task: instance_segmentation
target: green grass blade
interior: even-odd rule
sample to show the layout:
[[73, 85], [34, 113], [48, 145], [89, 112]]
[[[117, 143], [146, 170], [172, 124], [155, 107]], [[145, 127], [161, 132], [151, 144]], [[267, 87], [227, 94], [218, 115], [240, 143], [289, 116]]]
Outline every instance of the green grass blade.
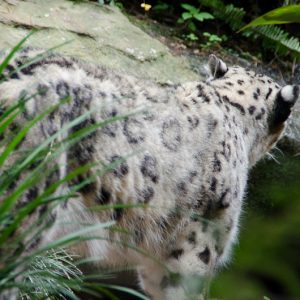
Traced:
[[[19, 111], [15, 111], [10, 117], [5, 119], [5, 121], [1, 122], [0, 127], [0, 133], [3, 133], [6, 128], [12, 123], [19, 114]], [[0, 156], [0, 160], [1, 159], [2, 153]]]
[[32, 120], [28, 121], [28, 122], [20, 131], [15, 137], [7, 146], [1, 154], [0, 157], [0, 169], [3, 164], [10, 154], [25, 136], [28, 132], [34, 125], [40, 121], [47, 115], [58, 108], [60, 104], [58, 104], [49, 108], [36, 117]]
[[73, 127], [77, 125], [86, 119], [91, 113], [91, 111], [89, 111], [70, 122], [68, 123], [57, 132], [51, 136], [43, 142], [38, 147], [34, 149], [30, 155], [28, 155], [19, 168], [21, 169], [23, 168], [31, 162], [41, 151], [47, 147], [58, 137], [62, 134], [66, 132]]
[[66, 45], [67, 44], [71, 43], [73, 40], [69, 40], [67, 41], [62, 43], [48, 49], [42, 53], [30, 59], [23, 64], [19, 67], [17, 67], [8, 74], [8, 77], [10, 77], [20, 71], [21, 71], [27, 67], [40, 61], [46, 58], [50, 55], [53, 50], [57, 49]]
[[92, 232], [103, 229], [106, 229], [110, 227], [116, 223], [114, 221], [110, 221], [108, 222], [102, 223], [94, 225], [89, 226], [86, 228], [81, 229], [73, 233], [71, 233], [44, 246], [35, 251], [32, 255], [37, 255], [51, 249], [68, 245], [75, 243], [73, 242], [78, 242], [78, 240], [80, 240], [91, 239], [88, 237], [83, 237], [86, 235], [91, 233]]
[[15, 54], [22, 46], [31, 35], [37, 31], [35, 30], [33, 30], [27, 35], [14, 47], [3, 61], [0, 66], [0, 74], [2, 74], [3, 70], [7, 67], [10, 61]]
[[[18, 109], [20, 109], [20, 107], [24, 107], [26, 101], [30, 99], [22, 98], [20, 98], [18, 102], [17, 100], [17, 103], [12, 105], [7, 108], [5, 108], [5, 111], [1, 114], [0, 119], [1, 125], [5, 119], [13, 112]], [[2, 132], [1, 130], [0, 132]]]
[[[44, 197], [48, 196], [56, 190], [56, 188], [64, 183], [69, 181], [74, 178], [80, 174], [85, 173], [91, 168], [91, 164], [89, 164], [78, 168], [74, 171], [67, 174], [64, 178], [53, 184], [40, 195], [36, 198], [27, 204], [26, 206], [19, 209], [17, 214], [14, 218], [13, 222], [4, 229], [1, 234], [0, 239], [0, 246], [2, 242], [3, 243], [21, 222], [24, 218], [40, 205], [42, 205]], [[26, 189], [34, 184], [34, 178], [31, 177], [27, 181], [23, 182], [20, 186], [16, 191], [6, 198], [1, 207], [1, 212], [0, 216], [5, 214], [9, 209], [13, 207], [13, 204], [17, 201], [19, 197]], [[39, 173], [37, 170], [36, 174], [39, 179]]]

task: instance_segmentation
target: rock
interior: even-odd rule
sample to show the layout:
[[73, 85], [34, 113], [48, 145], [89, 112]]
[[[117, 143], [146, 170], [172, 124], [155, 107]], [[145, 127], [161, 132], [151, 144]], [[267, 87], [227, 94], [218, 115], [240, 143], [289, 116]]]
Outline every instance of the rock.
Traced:
[[[286, 137], [288, 137], [294, 144], [299, 155], [300, 149], [300, 99], [299, 99], [295, 106], [292, 117], [289, 122], [288, 127], [286, 133]], [[300, 85], [300, 64], [297, 64], [294, 71], [293, 84], [297, 84]]]
[[300, 152], [300, 100], [298, 100], [291, 117], [288, 123], [287, 129], [285, 135], [285, 136], [293, 146], [293, 147], [295, 150], [296, 154]]
[[174, 57], [162, 43], [152, 38], [140, 29], [132, 24], [118, 9], [93, 3], [65, 1], [61, 0], [28, 0], [24, 1], [0, 1], [0, 48], [6, 48], [14, 46], [33, 29], [39, 29], [28, 41], [26, 45], [46, 48], [50, 48], [60, 45], [55, 51], [123, 71], [140, 77], [151, 78], [159, 82], [181, 82], [200, 79], [198, 75], [191, 70], [187, 61], [184, 57]]

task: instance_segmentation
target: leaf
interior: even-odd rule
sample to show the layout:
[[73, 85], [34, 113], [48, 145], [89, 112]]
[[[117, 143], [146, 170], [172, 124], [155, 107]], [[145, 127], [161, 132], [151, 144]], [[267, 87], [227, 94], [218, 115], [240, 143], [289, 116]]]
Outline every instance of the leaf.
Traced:
[[187, 12], [184, 12], [184, 14], [183, 12], [181, 16], [183, 20], [185, 20], [189, 19], [193, 17], [191, 13]]
[[281, 7], [273, 10], [255, 19], [240, 29], [239, 32], [244, 30], [250, 27], [257, 26], [275, 24], [295, 23], [300, 23], [300, 4], [296, 5], [293, 5]]
[[225, 9], [225, 5], [222, 0], [201, 0], [201, 5], [206, 6], [218, 11], [219, 10], [223, 10]]
[[181, 3], [181, 7], [191, 12], [196, 11], [198, 10], [193, 6], [186, 3], [183, 3], [182, 5]]
[[193, 33], [191, 33], [187, 35], [186, 38], [192, 41], [197, 41], [198, 39], [198, 37]]
[[202, 12], [195, 14], [193, 17], [199, 21], [201, 21], [201, 22], [206, 19], [214, 19], [214, 16], [206, 12]]
[[161, 3], [156, 5], [153, 7], [153, 11], [154, 10], [158, 12], [164, 11], [169, 9], [170, 7], [170, 5], [166, 3]]
[[[299, 57], [300, 51], [300, 44], [299, 39], [294, 37], [290, 37], [289, 34], [277, 26], [273, 25], [267, 25], [265, 26], [257, 27], [252, 29], [253, 31], [258, 33], [266, 39], [267, 39], [273, 42], [271, 43], [275, 43], [277, 49], [283, 47], [283, 55], [287, 54], [290, 51], [294, 53], [295, 57]], [[273, 45], [274, 48], [274, 44]]]
[[178, 24], [183, 24], [184, 22], [185, 21], [181, 18], [180, 17], [177, 21]]
[[189, 30], [194, 31], [196, 31], [197, 28], [194, 22], [189, 22], [188, 26]]

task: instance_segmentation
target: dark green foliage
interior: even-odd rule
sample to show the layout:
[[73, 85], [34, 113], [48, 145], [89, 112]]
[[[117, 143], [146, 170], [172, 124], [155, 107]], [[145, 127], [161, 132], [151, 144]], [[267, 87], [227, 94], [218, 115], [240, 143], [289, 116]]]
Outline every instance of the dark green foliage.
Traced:
[[231, 29], [233, 30], [237, 30], [241, 27], [243, 23], [243, 19], [246, 13], [244, 9], [242, 8], [238, 8], [236, 7], [232, 4], [225, 5], [222, 0], [211, 0], [213, 1], [205, 0], [200, 0], [199, 2], [203, 5], [212, 9], [213, 14], [219, 19], [230, 25]]
[[242, 21], [246, 13], [245, 12], [243, 8], [238, 8], [233, 5], [234, 4], [230, 4], [225, 6], [224, 14], [219, 14], [219, 18], [225, 20], [226, 20], [232, 29], [235, 30], [239, 29], [243, 22], [244, 21]]
[[254, 32], [259, 34], [263, 39], [267, 47], [274, 47], [276, 52], [280, 55], [285, 55], [290, 54], [299, 61], [300, 59], [300, 46], [299, 39], [295, 37], [291, 37], [288, 32], [283, 30], [277, 26], [271, 25], [256, 27], [252, 29]]
[[[187, 26], [178, 26], [177, 31], [188, 40], [195, 42], [195, 40], [206, 47], [207, 44], [203, 38], [203, 32], [208, 32], [211, 34], [219, 37], [225, 34], [228, 38], [227, 46], [233, 44], [236, 39], [249, 39], [250, 49], [254, 41], [262, 44], [264, 46], [259, 48], [260, 52], [264, 54], [272, 53], [278, 56], [288, 56], [300, 62], [299, 30], [290, 26], [280, 27], [271, 25], [247, 28], [242, 32], [238, 31], [245, 26], [248, 21], [272, 9], [282, 5], [280, 1], [254, 3], [250, 0], [241, 2], [240, 1], [214, 0], [190, 0], [188, 1], [160, 1], [157, 5], [153, 5], [154, 16], [164, 23], [165, 14], [170, 21], [171, 13], [174, 19], [173, 25], [179, 19], [179, 24], [184, 24]], [[214, 20], [207, 20], [201, 19], [201, 22], [197, 22], [195, 16], [203, 11], [208, 12], [214, 17]], [[299, 3], [298, 5], [291, 6], [291, 11], [284, 16], [291, 16], [291, 21], [295, 20], [295, 14], [292, 10], [299, 7]], [[222, 37], [219, 42], [212, 44], [212, 48], [221, 42], [223, 46], [226, 46]], [[285, 12], [289, 7], [284, 7]], [[125, 1], [123, 6], [127, 7]], [[264, 49], [268, 49], [268, 52]]]
[[[267, 25], [269, 26], [254, 27], [250, 29], [248, 28], [244, 33], [244, 35], [250, 38], [255, 39], [261, 38], [263, 41], [265, 46], [272, 49], [276, 53], [280, 55], [284, 55], [291, 54], [294, 58], [300, 59], [300, 48], [299, 39], [296, 37], [291, 37], [289, 33], [278, 27], [271, 25]], [[206, 6], [212, 8], [215, 16], [226, 23], [230, 26], [232, 30], [236, 31], [246, 25], [245, 24], [244, 18], [247, 12], [242, 8], [235, 7], [233, 4], [224, 5], [223, 1], [217, 0], [210, 1], [206, 0], [200, 0], [201, 3]]]

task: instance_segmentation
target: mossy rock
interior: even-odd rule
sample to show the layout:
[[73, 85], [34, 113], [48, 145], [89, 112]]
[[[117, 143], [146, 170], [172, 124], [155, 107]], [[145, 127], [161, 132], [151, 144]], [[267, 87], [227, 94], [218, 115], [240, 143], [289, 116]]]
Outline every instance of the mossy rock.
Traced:
[[151, 78], [159, 82], [181, 82], [199, 79], [199, 76], [190, 69], [188, 62], [184, 57], [176, 57], [171, 54], [167, 47], [131, 23], [118, 9], [106, 6], [102, 6], [92, 2], [75, 2], [60, 0], [29, 0], [23, 1], [13, 0], [15, 1], [0, 2], [0, 48], [8, 48], [14, 46], [33, 29], [39, 29], [25, 44], [36, 47], [50, 48], [62, 45], [55, 50], [64, 54], [90, 61], [126, 72], [140, 77]]

